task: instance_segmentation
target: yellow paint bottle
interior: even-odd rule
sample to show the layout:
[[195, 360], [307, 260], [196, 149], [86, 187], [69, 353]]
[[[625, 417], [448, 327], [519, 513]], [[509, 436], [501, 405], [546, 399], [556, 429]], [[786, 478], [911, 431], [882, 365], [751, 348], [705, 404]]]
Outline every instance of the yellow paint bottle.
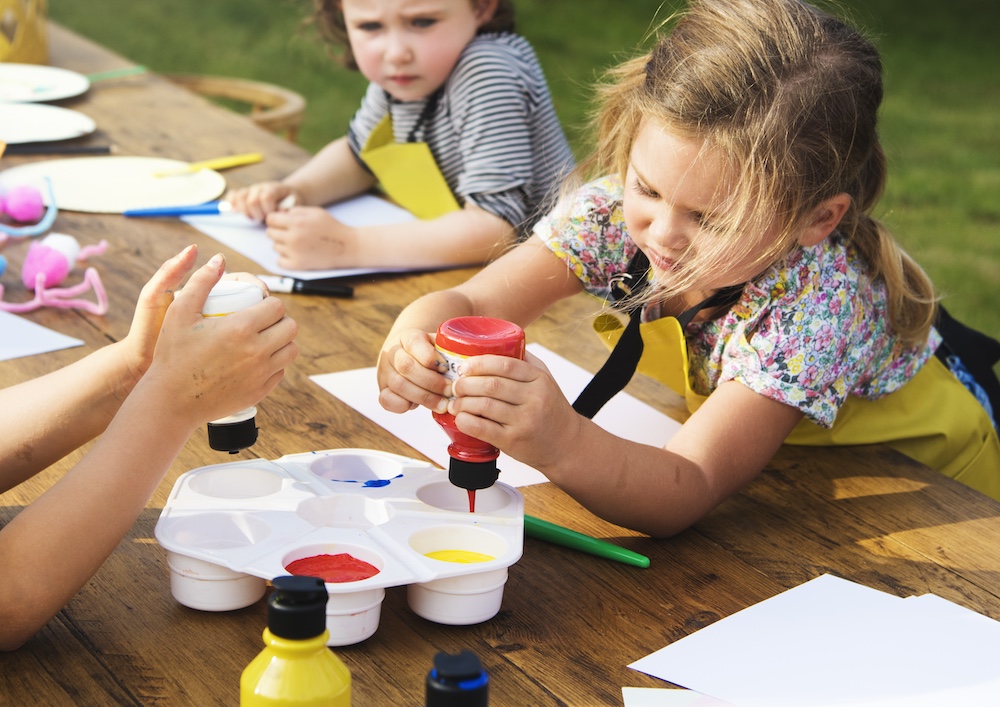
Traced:
[[240, 683], [240, 707], [351, 707], [351, 675], [349, 669], [326, 645], [329, 635], [326, 625], [326, 607], [328, 595], [324, 582], [319, 578], [300, 576], [284, 576], [273, 579], [274, 590], [268, 602], [268, 627], [264, 629], [263, 636], [266, 647], [243, 671]]

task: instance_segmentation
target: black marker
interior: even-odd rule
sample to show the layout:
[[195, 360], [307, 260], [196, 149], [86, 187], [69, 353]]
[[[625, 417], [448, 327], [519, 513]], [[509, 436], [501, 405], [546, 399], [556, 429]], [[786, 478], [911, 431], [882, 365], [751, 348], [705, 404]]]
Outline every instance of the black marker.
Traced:
[[333, 278], [313, 280], [301, 280], [290, 277], [284, 277], [268, 275], [258, 275], [257, 277], [265, 283], [271, 292], [280, 293], [289, 293], [318, 295], [332, 297], [353, 297], [354, 291], [351, 286], [340, 284]]
[[7, 145], [5, 154], [9, 156], [20, 155], [46, 155], [71, 154], [82, 155], [86, 154], [95, 155], [108, 155], [112, 153], [112, 147], [108, 145], [61, 145], [57, 143], [20, 143]]

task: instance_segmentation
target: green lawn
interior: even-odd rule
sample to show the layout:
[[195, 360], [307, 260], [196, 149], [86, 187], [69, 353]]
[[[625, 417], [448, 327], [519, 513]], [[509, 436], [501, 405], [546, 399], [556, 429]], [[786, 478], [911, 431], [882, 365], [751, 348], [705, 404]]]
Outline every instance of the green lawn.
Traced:
[[[953, 314], [970, 324], [1000, 338], [1000, 83], [995, 79], [1000, 58], [995, 28], [1000, 24], [1000, 5], [988, 0], [965, 0], [959, 5], [931, 0], [841, 0], [840, 5], [872, 32], [884, 55], [887, 82], [882, 131], [890, 162], [890, 182], [879, 213], [899, 239], [932, 275]], [[157, 71], [243, 76], [283, 84], [304, 94], [309, 104], [299, 143], [313, 151], [342, 134], [363, 92], [364, 80], [336, 65], [326, 54], [313, 29], [302, 24], [311, 7], [310, 0], [174, 0], [167, 2], [104, 0], [50, 0], [50, 14], [55, 20]], [[535, 46], [547, 75], [555, 103], [575, 152], [582, 155], [590, 83], [602, 69], [631, 54], [647, 34], [657, 14], [661, 19], [673, 3], [654, 0], [573, 0], [517, 0], [519, 29]]]

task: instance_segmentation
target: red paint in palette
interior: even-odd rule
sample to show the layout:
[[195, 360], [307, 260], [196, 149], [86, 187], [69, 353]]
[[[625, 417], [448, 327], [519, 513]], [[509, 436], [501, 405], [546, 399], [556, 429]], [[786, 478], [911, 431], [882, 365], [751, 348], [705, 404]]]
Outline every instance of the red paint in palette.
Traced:
[[285, 568], [291, 575], [319, 577], [328, 583], [341, 583], [358, 581], [369, 578], [380, 572], [376, 567], [347, 553], [321, 554], [296, 560], [288, 564]]

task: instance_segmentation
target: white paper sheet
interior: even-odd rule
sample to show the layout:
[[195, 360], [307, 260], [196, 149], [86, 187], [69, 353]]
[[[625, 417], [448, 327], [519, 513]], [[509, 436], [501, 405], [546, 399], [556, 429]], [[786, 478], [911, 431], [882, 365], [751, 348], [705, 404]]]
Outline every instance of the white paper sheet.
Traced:
[[[434, 420], [428, 410], [420, 408], [401, 415], [385, 411], [378, 403], [375, 367], [313, 376], [314, 382], [444, 468], [448, 465], [448, 436]], [[629, 440], [659, 446], [665, 444], [680, 426], [678, 422], [626, 393], [619, 393], [595, 416], [594, 421], [604, 429]], [[573, 400], [592, 378], [592, 374], [538, 344], [528, 344], [528, 350], [543, 361], [569, 400]], [[536, 470], [501, 453], [497, 466], [501, 469], [500, 480], [512, 486], [520, 486], [543, 482], [548, 480]]]
[[[240, 214], [230, 213], [210, 216], [186, 216], [182, 218], [188, 224], [253, 261], [270, 273], [306, 280], [364, 274], [376, 272], [398, 272], [404, 269], [376, 268], [318, 270], [295, 270], [278, 267], [278, 256], [265, 232], [265, 226]], [[327, 207], [328, 212], [343, 223], [354, 226], [376, 225], [402, 223], [415, 220], [411, 213], [380, 198], [366, 194]]]
[[996, 648], [1000, 643], [1000, 623], [940, 600], [902, 599], [829, 575], [824, 575], [702, 629], [628, 666], [637, 670], [742, 707], [935, 707], [950, 705], [966, 707], [994, 707], [1000, 699], [1000, 665]]
[[8, 312], [0, 311], [0, 361], [14, 359], [83, 345], [84, 341], [64, 335]]
[[622, 687], [624, 707], [735, 707], [729, 703], [693, 691], [681, 689], [667, 689]]

